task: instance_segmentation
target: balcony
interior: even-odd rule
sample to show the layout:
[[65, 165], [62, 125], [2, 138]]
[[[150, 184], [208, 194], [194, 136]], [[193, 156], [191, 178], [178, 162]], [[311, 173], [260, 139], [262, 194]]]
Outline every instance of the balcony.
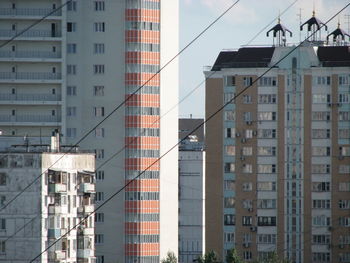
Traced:
[[39, 82], [40, 83], [45, 83], [50, 82], [56, 83], [61, 81], [61, 73], [40, 72], [0, 72], [0, 82], [6, 83], [9, 82], [11, 83], [16, 82], [21, 83], [26, 82], [35, 83]]
[[68, 209], [67, 206], [55, 205], [49, 205], [48, 208], [48, 214], [66, 214], [68, 213]]
[[81, 183], [79, 186], [78, 191], [84, 193], [95, 193], [95, 185], [92, 183]]
[[61, 237], [61, 229], [59, 228], [51, 228], [49, 229], [48, 230], [48, 238], [57, 238]]
[[88, 235], [94, 235], [94, 228], [90, 227], [86, 227], [88, 228], [84, 228], [83, 231], [83, 235], [87, 236]]
[[77, 213], [82, 215], [81, 216], [85, 215], [83, 214], [88, 214], [94, 211], [94, 205], [85, 205], [83, 206], [79, 206], [77, 209]]
[[84, 258], [86, 259], [94, 256], [94, 254], [92, 249], [77, 249], [77, 258], [80, 259]]
[[37, 102], [41, 104], [56, 104], [61, 101], [61, 95], [57, 94], [1, 94], [0, 92], [0, 104], [7, 104], [5, 103], [14, 104], [33, 104], [33, 102]]
[[47, 61], [51, 62], [53, 61], [57, 61], [62, 58], [61, 57], [61, 52], [41, 51], [14, 51], [16, 52], [8, 51], [1, 51], [0, 49], [0, 61], [25, 61], [23, 62], [30, 61]]
[[0, 39], [8, 39], [20, 34], [16, 39], [18, 40], [19, 39], [24, 40], [27, 38], [31, 40], [35, 40], [37, 37], [40, 41], [44, 38], [54, 38], [60, 38], [62, 35], [60, 31], [44, 30], [40, 30], [34, 29], [28, 30], [22, 33], [21, 34], [22, 30], [1, 29], [0, 30]]
[[59, 193], [66, 192], [67, 190], [67, 185], [65, 184], [56, 183], [56, 184], [51, 183], [48, 185], [48, 189], [49, 193]]
[[[16, 9], [8, 8], [0, 8], [0, 16], [6, 16], [7, 20], [10, 17], [27, 17], [25, 16], [32, 17], [36, 17], [36, 16], [41, 18], [54, 11], [54, 9], [48, 8], [14, 8]], [[61, 16], [62, 14], [61, 8], [54, 13], [50, 16]]]

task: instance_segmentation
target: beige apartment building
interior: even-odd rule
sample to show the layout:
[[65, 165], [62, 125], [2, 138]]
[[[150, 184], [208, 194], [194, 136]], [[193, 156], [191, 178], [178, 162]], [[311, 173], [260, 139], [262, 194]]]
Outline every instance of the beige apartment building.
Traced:
[[[350, 56], [349, 47], [345, 41], [349, 36], [339, 27], [323, 41], [314, 35], [298, 47], [286, 44], [286, 35], [290, 33], [283, 25], [277, 24], [273, 29], [275, 46], [265, 47], [243, 47], [236, 51], [221, 51], [213, 67], [204, 72], [207, 78], [206, 85], [206, 119], [220, 107], [227, 103], [224, 109], [206, 124], [206, 250], [216, 250], [224, 261], [228, 249], [236, 248], [240, 256], [246, 261], [267, 258], [274, 250], [279, 256], [298, 263], [307, 262], [350, 262], [350, 75]], [[308, 35], [314, 32], [323, 24], [313, 16], [305, 25], [309, 28]], [[237, 99], [231, 100], [238, 94]]]

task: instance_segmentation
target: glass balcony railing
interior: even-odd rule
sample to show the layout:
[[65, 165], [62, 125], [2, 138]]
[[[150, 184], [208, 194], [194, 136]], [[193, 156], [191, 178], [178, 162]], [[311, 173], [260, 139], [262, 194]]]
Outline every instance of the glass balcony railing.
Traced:
[[51, 37], [49, 38], [61, 37], [61, 33], [60, 31], [44, 30], [33, 30], [35, 29], [24, 31], [26, 32], [20, 33], [23, 31], [19, 30], [1, 29], [0, 30], [0, 37], [13, 37], [19, 34], [21, 34], [18, 36], [22, 38], [25, 37], [34, 37], [32, 38], [41, 37]]
[[39, 102], [46, 101], [55, 101], [53, 102], [61, 101], [61, 95], [51, 94], [0, 94], [0, 101], [41, 101]]
[[61, 118], [60, 116], [42, 115], [14, 115], [16, 116], [6, 115], [2, 114], [1, 116], [0, 114], [0, 122], [61, 122]]
[[[0, 15], [5, 16], [45, 16], [52, 12], [54, 11], [54, 9], [48, 8], [14, 8], [16, 9], [8, 8], [0, 8]], [[61, 16], [62, 14], [61, 8], [53, 13], [52, 14], [52, 16]]]
[[21, 80], [60, 80], [61, 78], [61, 73], [40, 72], [0, 72], [0, 80], [2, 79]]
[[42, 59], [49, 58], [47, 59], [56, 58], [61, 58], [61, 52], [40, 51], [18, 51], [14, 52], [10, 51], [0, 51], [0, 58], [35, 58]]

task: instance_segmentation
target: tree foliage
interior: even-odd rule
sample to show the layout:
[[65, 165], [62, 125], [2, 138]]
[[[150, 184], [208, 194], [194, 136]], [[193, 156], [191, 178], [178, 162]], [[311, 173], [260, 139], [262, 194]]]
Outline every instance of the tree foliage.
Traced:
[[201, 263], [218, 263], [218, 259], [217, 255], [215, 251], [211, 251], [207, 252], [204, 256], [200, 256], [200, 257], [196, 259], [196, 262]]
[[243, 261], [238, 255], [236, 249], [232, 248], [234, 249], [229, 250], [226, 256], [226, 262], [229, 263], [243, 263]]
[[161, 260], [161, 263], [177, 263], [177, 259], [174, 253], [174, 252], [169, 251], [167, 254], [167, 257], [166, 258]]

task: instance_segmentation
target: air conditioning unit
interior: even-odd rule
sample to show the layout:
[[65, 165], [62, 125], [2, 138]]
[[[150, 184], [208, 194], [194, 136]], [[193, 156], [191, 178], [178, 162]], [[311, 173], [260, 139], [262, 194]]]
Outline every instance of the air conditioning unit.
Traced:
[[253, 226], [251, 226], [250, 229], [251, 232], [256, 232], [257, 231], [257, 227]]
[[246, 143], [247, 141], [247, 139], [246, 138], [242, 138], [241, 141], [242, 143]]
[[236, 134], [236, 137], [240, 137], [240, 133], [238, 131]]
[[337, 246], [341, 249], [343, 249], [344, 248], [344, 244], [340, 244]]

